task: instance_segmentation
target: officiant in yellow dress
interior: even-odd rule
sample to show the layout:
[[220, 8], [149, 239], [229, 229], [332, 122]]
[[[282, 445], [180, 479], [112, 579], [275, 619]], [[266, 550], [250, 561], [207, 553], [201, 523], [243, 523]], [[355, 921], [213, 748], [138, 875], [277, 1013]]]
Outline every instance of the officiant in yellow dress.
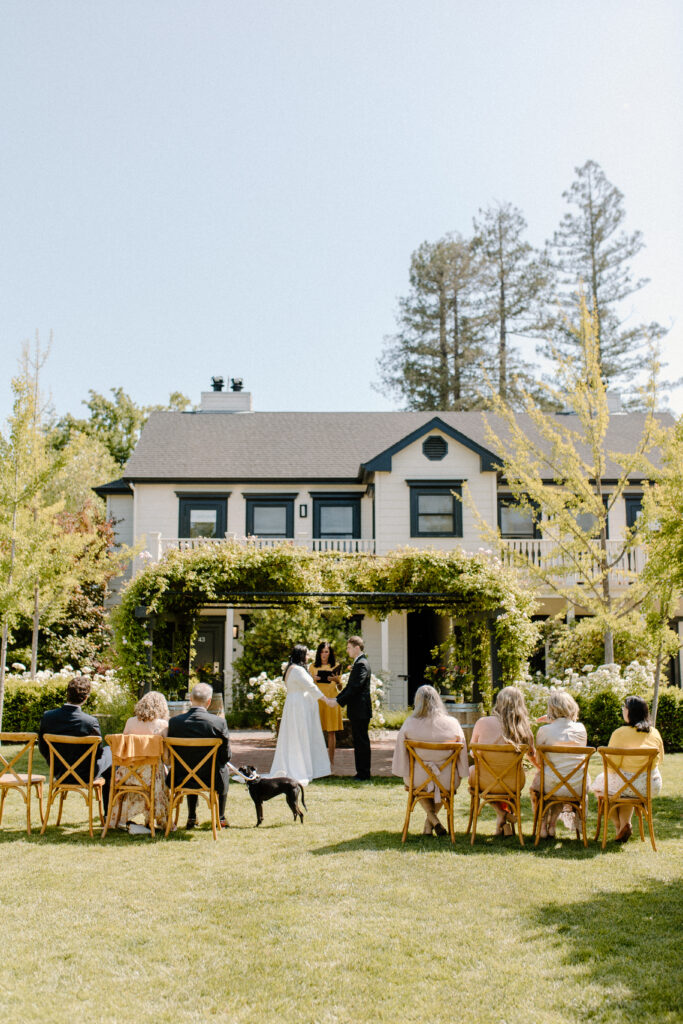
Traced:
[[[341, 686], [341, 667], [337, 662], [332, 647], [328, 641], [324, 640], [318, 644], [313, 665], [309, 669], [311, 675], [319, 688], [326, 697], [336, 698]], [[340, 706], [332, 708], [320, 700], [319, 707], [322, 728], [326, 735], [330, 763], [333, 767], [336, 746], [336, 732], [343, 730], [342, 714]]]

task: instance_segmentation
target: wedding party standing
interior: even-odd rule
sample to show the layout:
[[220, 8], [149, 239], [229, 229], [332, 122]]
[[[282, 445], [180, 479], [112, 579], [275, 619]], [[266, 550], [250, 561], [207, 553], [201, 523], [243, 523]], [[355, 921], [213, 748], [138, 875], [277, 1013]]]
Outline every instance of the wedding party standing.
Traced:
[[331, 767], [333, 769], [336, 747], [336, 733], [343, 730], [342, 712], [335, 699], [338, 691], [341, 687], [341, 668], [337, 663], [333, 649], [327, 640], [322, 640], [317, 648], [314, 662], [310, 669], [310, 674], [317, 686], [326, 697], [334, 699], [332, 706], [322, 700], [318, 703], [322, 729], [326, 733], [328, 753]]
[[349, 721], [351, 726], [354, 750], [356, 773], [355, 780], [369, 780], [371, 776], [371, 750], [368, 732], [372, 713], [371, 695], [370, 690], [371, 672], [367, 658], [364, 653], [364, 640], [359, 636], [351, 636], [347, 642], [347, 654], [353, 661], [346, 687], [337, 695], [336, 700], [341, 707], [346, 707]]
[[283, 709], [274, 757], [268, 777], [285, 776], [306, 785], [313, 779], [330, 775], [331, 768], [318, 708], [318, 701], [331, 705], [335, 703], [331, 698], [327, 698], [318, 687], [306, 668], [308, 650], [305, 645], [298, 644], [293, 647], [284, 675], [287, 692]]

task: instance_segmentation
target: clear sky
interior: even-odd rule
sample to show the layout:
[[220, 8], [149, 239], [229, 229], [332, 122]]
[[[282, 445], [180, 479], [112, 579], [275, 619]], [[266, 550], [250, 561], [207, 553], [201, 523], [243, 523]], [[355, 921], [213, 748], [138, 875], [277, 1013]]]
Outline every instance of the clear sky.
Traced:
[[[634, 320], [655, 318], [673, 327], [664, 347], [672, 376], [683, 374], [683, 135], [683, 3], [673, 0], [281, 0], [3, 0], [0, 11], [0, 342], [5, 372], [0, 383], [0, 417], [10, 410], [9, 380], [23, 339], [55, 332], [45, 379], [58, 412], [77, 412], [88, 390], [123, 386], [140, 403], [160, 402], [179, 389], [196, 401], [213, 373], [243, 377], [258, 410], [384, 409], [391, 404], [371, 389], [384, 336], [394, 330], [396, 298], [407, 291], [410, 253], [425, 239], [434, 240], [451, 229], [469, 233], [473, 214], [493, 200], [509, 200], [525, 212], [531, 243], [542, 244], [565, 211], [561, 193], [572, 183], [575, 167], [593, 158], [625, 195], [629, 229], [642, 229], [647, 247], [634, 267], [653, 282], [630, 301]], [[683, 412], [683, 391], [676, 392], [673, 407]]]

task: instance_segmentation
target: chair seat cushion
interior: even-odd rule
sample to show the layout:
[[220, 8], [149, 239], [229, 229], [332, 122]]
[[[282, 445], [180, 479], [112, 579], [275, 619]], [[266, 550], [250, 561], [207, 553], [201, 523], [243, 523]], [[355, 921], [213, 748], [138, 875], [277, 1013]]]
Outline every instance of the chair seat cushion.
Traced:
[[[29, 780], [28, 774], [21, 773], [17, 773], [17, 777], [13, 774], [5, 774], [0, 777], [0, 786], [6, 786], [4, 787], [26, 785]], [[42, 775], [34, 775], [32, 774], [30, 778], [31, 784], [45, 781], [46, 777]]]

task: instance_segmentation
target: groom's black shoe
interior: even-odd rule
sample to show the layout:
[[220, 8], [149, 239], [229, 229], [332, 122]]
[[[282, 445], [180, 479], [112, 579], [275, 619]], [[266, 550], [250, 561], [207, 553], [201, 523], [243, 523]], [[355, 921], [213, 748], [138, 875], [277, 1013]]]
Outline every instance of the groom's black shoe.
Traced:
[[356, 774], [353, 778], [354, 780], [361, 781], [368, 781], [372, 778], [371, 777], [370, 775], [362, 775]]
[[195, 828], [197, 824], [197, 819], [193, 818], [188, 818], [185, 826], [186, 830], [191, 830]]

